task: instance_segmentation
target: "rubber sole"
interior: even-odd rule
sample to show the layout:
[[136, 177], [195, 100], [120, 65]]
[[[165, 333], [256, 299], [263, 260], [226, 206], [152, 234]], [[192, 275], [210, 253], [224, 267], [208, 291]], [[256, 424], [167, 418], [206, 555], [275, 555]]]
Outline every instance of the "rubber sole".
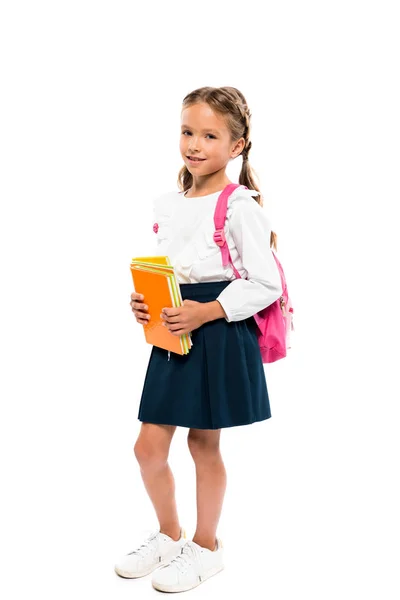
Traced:
[[132, 574], [126, 571], [122, 570], [118, 570], [118, 568], [114, 566], [114, 570], [117, 574], [118, 575], [123, 578], [134, 579], [138, 578], [143, 577], [151, 573], [157, 569], [163, 566], [168, 564], [172, 559], [169, 559], [169, 560], [157, 563], [146, 570], [142, 572], [134, 574]]
[[156, 583], [152, 581], [153, 588], [159, 591], [166, 592], [175, 593], [180, 592], [187, 591], [194, 588], [198, 586], [205, 581], [223, 570], [225, 566], [221, 566], [214, 569], [208, 572], [208, 574], [202, 577], [201, 581], [199, 581], [194, 584], [183, 587], [174, 586], [174, 585], [170, 586]]

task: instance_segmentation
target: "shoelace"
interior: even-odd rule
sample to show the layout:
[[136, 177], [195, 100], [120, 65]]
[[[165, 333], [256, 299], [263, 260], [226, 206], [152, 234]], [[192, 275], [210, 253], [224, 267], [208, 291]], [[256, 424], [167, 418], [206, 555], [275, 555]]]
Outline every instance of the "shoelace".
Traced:
[[155, 541], [158, 534], [158, 531], [151, 533], [149, 537], [142, 543], [140, 547], [128, 553], [128, 555], [137, 554], [142, 557], [149, 553], [150, 547], [154, 547], [154, 543], [153, 542]]
[[193, 564], [199, 558], [199, 551], [197, 547], [189, 541], [184, 544], [181, 550], [181, 554], [178, 555], [171, 560], [169, 564], [176, 564], [177, 568], [183, 573], [187, 570], [187, 568]]

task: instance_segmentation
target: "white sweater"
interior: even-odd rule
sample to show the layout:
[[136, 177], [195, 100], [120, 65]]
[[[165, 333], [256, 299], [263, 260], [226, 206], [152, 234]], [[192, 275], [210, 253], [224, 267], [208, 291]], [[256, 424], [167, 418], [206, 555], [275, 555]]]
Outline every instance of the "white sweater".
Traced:
[[242, 320], [251, 316], [268, 306], [278, 299], [282, 293], [280, 274], [270, 246], [271, 223], [264, 210], [252, 196], [258, 196], [258, 191], [238, 188], [229, 197], [224, 231], [233, 263], [243, 279], [237, 279], [230, 263], [223, 268], [220, 248], [213, 240], [214, 230], [214, 212], [220, 191], [201, 197], [187, 198], [182, 192], [176, 191], [164, 194], [153, 199], [153, 209], [154, 223], [158, 223], [156, 255], [168, 255], [175, 270], [179, 284], [231, 280], [231, 283], [216, 298], [223, 308], [227, 316], [227, 322]]

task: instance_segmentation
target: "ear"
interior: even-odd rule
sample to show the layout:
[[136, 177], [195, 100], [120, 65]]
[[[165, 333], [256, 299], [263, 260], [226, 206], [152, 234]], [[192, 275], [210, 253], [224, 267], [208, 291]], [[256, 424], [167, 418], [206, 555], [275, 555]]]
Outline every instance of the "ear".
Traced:
[[240, 155], [245, 145], [245, 140], [242, 136], [240, 139], [235, 142], [231, 150], [231, 159], [235, 158], [239, 155]]

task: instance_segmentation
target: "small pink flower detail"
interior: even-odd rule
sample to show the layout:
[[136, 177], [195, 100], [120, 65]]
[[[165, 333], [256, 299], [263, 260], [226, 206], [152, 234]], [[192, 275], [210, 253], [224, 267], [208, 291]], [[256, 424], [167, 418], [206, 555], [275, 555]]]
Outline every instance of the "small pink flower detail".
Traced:
[[159, 227], [158, 223], [154, 223], [153, 228], [153, 230], [156, 234], [158, 231]]

